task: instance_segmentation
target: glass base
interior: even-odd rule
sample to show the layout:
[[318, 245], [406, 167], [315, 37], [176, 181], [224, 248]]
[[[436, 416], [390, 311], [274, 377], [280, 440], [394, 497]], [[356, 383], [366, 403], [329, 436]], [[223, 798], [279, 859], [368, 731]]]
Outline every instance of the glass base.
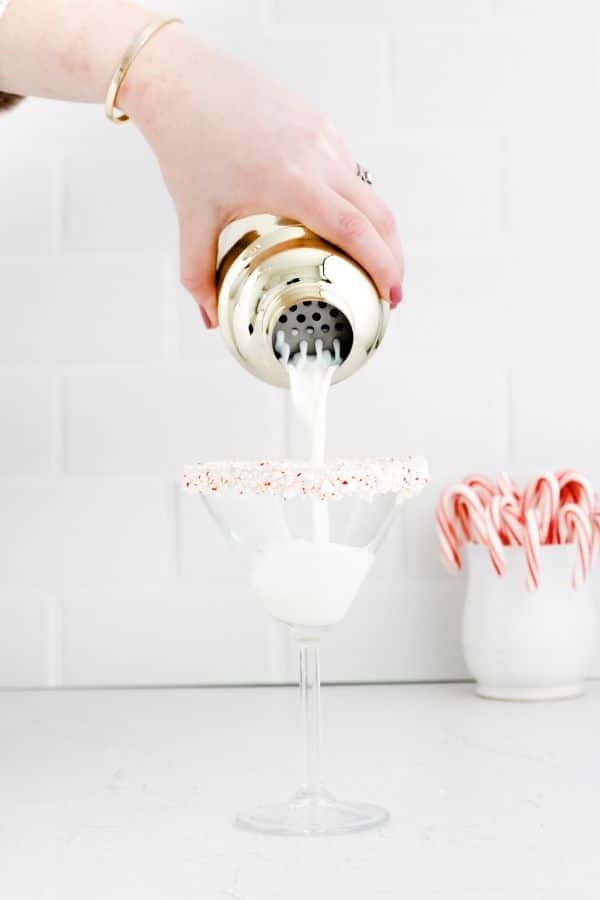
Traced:
[[263, 833], [289, 835], [330, 835], [352, 833], [380, 826], [389, 820], [389, 812], [385, 809], [371, 804], [353, 803], [345, 803], [337, 801], [323, 788], [316, 792], [300, 790], [288, 802], [257, 807], [239, 814], [235, 823], [242, 828]]

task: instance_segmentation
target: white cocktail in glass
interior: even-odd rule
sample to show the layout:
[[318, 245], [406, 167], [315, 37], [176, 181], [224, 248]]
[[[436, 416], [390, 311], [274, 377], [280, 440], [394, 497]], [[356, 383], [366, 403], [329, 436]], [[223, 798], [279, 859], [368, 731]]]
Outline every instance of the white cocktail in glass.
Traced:
[[245, 557], [252, 586], [270, 615], [290, 627], [298, 647], [305, 748], [305, 776], [300, 790], [285, 802], [257, 807], [238, 816], [237, 824], [262, 832], [288, 834], [339, 834], [380, 826], [388, 817], [387, 810], [370, 804], [337, 802], [322, 785], [320, 771], [321, 716], [320, 703], [319, 652], [321, 634], [344, 618], [362, 584], [402, 502], [419, 494], [430, 478], [424, 459], [387, 459], [341, 460], [321, 465], [305, 462], [223, 462], [187, 466], [184, 473], [184, 490], [200, 495], [217, 525]]

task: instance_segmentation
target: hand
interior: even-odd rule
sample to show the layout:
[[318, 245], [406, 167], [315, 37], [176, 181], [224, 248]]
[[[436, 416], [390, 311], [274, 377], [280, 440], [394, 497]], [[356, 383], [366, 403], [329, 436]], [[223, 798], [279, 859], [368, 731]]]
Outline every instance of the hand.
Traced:
[[402, 250], [393, 215], [373, 189], [356, 176], [356, 163], [331, 123], [290, 92], [273, 83], [251, 65], [231, 59], [189, 35], [181, 25], [170, 25], [151, 41], [134, 62], [119, 95], [119, 105], [136, 122], [154, 150], [177, 211], [180, 229], [181, 281], [198, 302], [208, 327], [217, 325], [215, 270], [218, 233], [230, 221], [250, 214], [267, 212], [295, 219], [338, 246], [363, 265], [393, 309], [400, 301], [403, 272]]

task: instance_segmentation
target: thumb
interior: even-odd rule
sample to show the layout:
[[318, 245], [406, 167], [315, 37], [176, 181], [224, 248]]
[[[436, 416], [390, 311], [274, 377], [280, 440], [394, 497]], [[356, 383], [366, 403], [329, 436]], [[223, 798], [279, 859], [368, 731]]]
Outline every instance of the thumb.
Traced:
[[196, 222], [181, 230], [180, 245], [180, 279], [183, 286], [194, 298], [198, 304], [205, 323], [208, 328], [215, 328], [218, 323], [215, 274], [216, 270], [218, 236], [216, 227], [203, 222]]

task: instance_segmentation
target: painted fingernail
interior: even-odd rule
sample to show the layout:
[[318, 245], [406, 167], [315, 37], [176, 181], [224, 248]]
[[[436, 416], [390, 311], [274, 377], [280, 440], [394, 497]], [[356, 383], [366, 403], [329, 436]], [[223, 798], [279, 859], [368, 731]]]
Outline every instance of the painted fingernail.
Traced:
[[211, 329], [213, 327], [210, 319], [204, 308], [200, 307], [200, 310], [202, 318], [207, 329]]
[[402, 288], [401, 284], [397, 283], [392, 286], [390, 290], [390, 305], [393, 310], [401, 301], [403, 297]]

